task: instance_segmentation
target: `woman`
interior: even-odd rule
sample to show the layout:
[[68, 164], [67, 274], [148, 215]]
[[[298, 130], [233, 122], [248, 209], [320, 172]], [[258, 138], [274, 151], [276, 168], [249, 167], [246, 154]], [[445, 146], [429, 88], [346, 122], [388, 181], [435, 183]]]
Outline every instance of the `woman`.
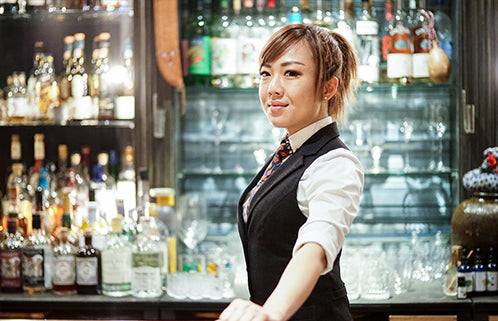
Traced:
[[269, 161], [254, 178], [242, 195], [239, 204], [239, 231], [242, 241], [246, 260], [251, 301], [236, 299], [220, 314], [220, 320], [352, 320], [345, 288], [340, 276], [339, 259], [344, 239], [358, 211], [363, 182], [363, 170], [358, 160], [340, 140], [335, 121], [343, 116], [346, 100], [352, 96], [352, 84], [356, 75], [357, 61], [352, 48], [342, 36], [319, 27], [295, 24], [284, 27], [273, 35], [262, 50], [260, 57], [260, 70], [261, 78], [259, 94], [263, 110], [273, 126], [286, 129], [288, 135], [273, 160]]

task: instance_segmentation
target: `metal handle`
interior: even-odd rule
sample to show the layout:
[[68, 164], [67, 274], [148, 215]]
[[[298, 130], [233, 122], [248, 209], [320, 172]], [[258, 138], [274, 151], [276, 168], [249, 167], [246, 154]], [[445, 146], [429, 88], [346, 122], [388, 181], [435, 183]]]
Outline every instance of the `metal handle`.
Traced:
[[466, 92], [464, 88], [462, 91], [462, 99], [463, 119], [462, 117], [464, 133], [469, 134], [474, 134], [475, 132], [475, 105], [473, 104], [467, 104], [466, 96]]
[[153, 125], [153, 137], [157, 139], [161, 139], [165, 137], [166, 114], [166, 110], [164, 108], [160, 108], [158, 105], [158, 94], [154, 93], [152, 97], [152, 103]]

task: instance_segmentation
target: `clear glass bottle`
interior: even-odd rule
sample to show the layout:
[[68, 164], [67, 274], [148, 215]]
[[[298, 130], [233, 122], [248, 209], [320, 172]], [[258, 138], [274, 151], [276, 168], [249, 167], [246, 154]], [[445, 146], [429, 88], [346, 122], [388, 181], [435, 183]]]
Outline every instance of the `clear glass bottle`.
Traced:
[[236, 38], [238, 29], [230, 15], [229, 4], [229, 0], [220, 0], [220, 12], [213, 21], [211, 28], [211, 85], [214, 87], [226, 88], [233, 87], [233, 78], [236, 72], [237, 50], [237, 40]]
[[64, 42], [63, 57], [63, 73], [59, 77], [60, 99], [60, 106], [54, 109], [54, 120], [59, 123], [65, 123], [69, 118], [69, 112], [72, 107], [71, 84], [72, 79], [73, 75], [71, 74], [72, 58], [74, 46], [74, 35], [69, 35], [64, 37], [63, 42]]
[[84, 232], [84, 245], [77, 250], [76, 257], [76, 286], [78, 294], [101, 294], [101, 252], [92, 245], [92, 230], [88, 230]]
[[[461, 256], [460, 264], [457, 269], [457, 295], [458, 297], [460, 292], [465, 293], [465, 297], [466, 296], [473, 292], [473, 283], [472, 270], [469, 264], [469, 261], [467, 257], [465, 248], [462, 253], [462, 258]], [[465, 280], [462, 285], [461, 279]]]
[[412, 65], [410, 34], [405, 13], [403, 10], [401, 0], [396, 0], [396, 9], [394, 15], [394, 26], [390, 32], [391, 40], [391, 46], [387, 58], [387, 72], [388, 82], [397, 83], [405, 85], [411, 83]]
[[425, 10], [425, 0], [420, 0], [418, 7], [417, 4], [417, 0], [410, 0], [409, 5], [409, 12], [408, 21], [410, 30], [412, 47], [412, 80], [415, 82], [430, 82], [428, 64], [429, 53], [432, 47], [429, 37], [430, 32], [429, 27], [429, 23], [426, 17], [420, 13], [420, 10]]
[[24, 72], [14, 72], [12, 76], [13, 76], [13, 85], [7, 93], [6, 99], [7, 111], [10, 123], [25, 123], [29, 116], [29, 109], [28, 98], [26, 88], [26, 77]]
[[105, 218], [106, 222], [110, 222], [112, 218], [117, 216], [116, 195], [116, 183], [113, 177], [108, 173], [107, 166], [109, 158], [108, 153], [100, 153], [98, 156], [98, 164], [94, 164], [93, 178], [90, 188], [95, 190], [95, 199], [97, 204]]
[[72, 101], [72, 104], [69, 110], [70, 118], [78, 120], [91, 119], [92, 114], [92, 103], [89, 90], [89, 78], [85, 64], [85, 33], [76, 33], [74, 36], [74, 44], [71, 68], [71, 80], [70, 85]]
[[40, 95], [40, 91], [37, 85], [39, 79], [42, 73], [43, 67], [43, 58], [45, 57], [44, 48], [44, 41], [36, 41], [34, 45], [33, 63], [32, 68], [28, 74], [27, 79], [27, 88], [28, 106], [29, 110], [28, 114], [30, 119], [36, 119]]
[[4, 239], [0, 245], [0, 267], [1, 271], [0, 286], [2, 292], [9, 293], [16, 293], [24, 291], [22, 283], [23, 278], [22, 273], [22, 251], [24, 238], [17, 231], [17, 213], [9, 213], [6, 238]]
[[36, 192], [35, 212], [32, 218], [32, 234], [24, 241], [23, 258], [23, 266], [24, 270], [23, 277], [23, 288], [28, 294], [41, 293], [46, 291], [52, 289], [52, 280], [53, 254], [50, 240], [42, 227], [42, 221], [45, 216], [46, 209], [43, 203], [43, 195], [41, 190]]
[[371, 15], [371, 8], [369, 0], [362, 0], [362, 10], [360, 15], [356, 22], [356, 47], [358, 55], [359, 64], [358, 69], [358, 77], [362, 82], [369, 83], [379, 83], [380, 65], [378, 29], [379, 29], [377, 21], [374, 20]]
[[153, 236], [151, 224], [149, 217], [140, 217], [140, 223], [142, 230], [133, 246], [132, 257], [132, 275], [131, 294], [136, 297], [145, 297], [149, 298], [154, 297], [158, 297], [162, 295], [162, 283], [161, 272], [163, 261], [161, 245], [157, 238]]
[[462, 254], [462, 247], [459, 245], [453, 245], [451, 249], [451, 260], [447, 266], [443, 278], [443, 293], [447, 296], [456, 296], [457, 292], [457, 268], [459, 265], [459, 260]]
[[75, 262], [76, 249], [68, 240], [71, 230], [64, 226], [60, 231], [59, 238], [59, 244], [53, 248], [54, 260], [53, 291], [54, 293], [59, 295], [76, 294], [76, 260]]
[[114, 217], [111, 222], [111, 234], [107, 243], [107, 247], [103, 250], [101, 255], [102, 259], [102, 293], [105, 295], [115, 297], [121, 297], [129, 295], [131, 291], [132, 273], [132, 247], [127, 238], [122, 235], [121, 217]]
[[127, 38], [124, 43], [123, 56], [123, 78], [118, 91], [115, 103], [115, 119], [131, 120], [135, 118], [135, 100], [134, 83], [135, 79], [134, 60], [133, 42], [132, 38]]
[[54, 57], [48, 54], [41, 59], [41, 72], [37, 80], [37, 84], [36, 86], [38, 95], [37, 99], [37, 108], [35, 108], [35, 118], [40, 121], [46, 121], [50, 122], [55, 119], [56, 112], [53, 110], [60, 106], [60, 88], [55, 76]]
[[88, 183], [85, 179], [82, 171], [81, 162], [81, 157], [79, 153], [73, 153], [70, 158], [71, 160], [71, 167], [67, 170], [66, 175], [67, 179], [69, 183], [72, 187], [74, 191], [75, 211], [75, 223], [79, 226], [81, 226], [83, 221], [88, 218], [88, 207], [89, 187]]
[[111, 120], [115, 118], [114, 112], [114, 102], [115, 90], [114, 90], [110, 73], [110, 43], [111, 35], [107, 31], [99, 34], [99, 38], [98, 42], [99, 50], [98, 49], [100, 64], [96, 72], [98, 76], [98, 120]]
[[134, 160], [134, 148], [131, 146], [126, 146], [124, 153], [124, 159], [123, 166], [118, 176], [117, 187], [117, 199], [123, 201], [124, 211], [124, 216], [128, 216], [128, 213], [133, 210], [136, 206], [136, 176]]

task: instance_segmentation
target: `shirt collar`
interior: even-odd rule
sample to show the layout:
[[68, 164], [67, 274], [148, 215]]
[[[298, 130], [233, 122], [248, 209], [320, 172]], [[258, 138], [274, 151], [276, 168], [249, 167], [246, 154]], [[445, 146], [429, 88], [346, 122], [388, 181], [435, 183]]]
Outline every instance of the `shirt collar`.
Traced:
[[300, 148], [308, 139], [321, 129], [326, 126], [332, 123], [332, 119], [329, 115], [328, 117], [322, 119], [300, 130], [289, 137], [290, 145], [293, 152]]

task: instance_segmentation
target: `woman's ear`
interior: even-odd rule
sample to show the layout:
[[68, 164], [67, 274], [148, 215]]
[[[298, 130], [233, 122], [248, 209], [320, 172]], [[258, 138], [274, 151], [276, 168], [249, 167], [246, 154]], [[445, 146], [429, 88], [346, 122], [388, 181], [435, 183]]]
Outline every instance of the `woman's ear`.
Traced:
[[327, 100], [331, 98], [336, 92], [338, 87], [339, 81], [339, 79], [338, 78], [334, 76], [326, 82], [323, 96], [325, 100]]

